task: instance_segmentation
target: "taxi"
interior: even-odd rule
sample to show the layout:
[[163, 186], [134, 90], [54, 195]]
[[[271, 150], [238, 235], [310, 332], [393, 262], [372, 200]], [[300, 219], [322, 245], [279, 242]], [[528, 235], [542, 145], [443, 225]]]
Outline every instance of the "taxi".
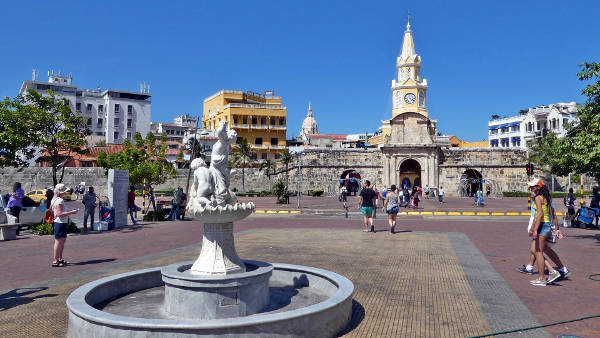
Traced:
[[34, 202], [39, 203], [43, 200], [47, 199], [46, 198], [45, 193], [47, 192], [44, 190], [34, 190], [27, 193], [26, 192], [26, 196], [27, 196], [33, 200]]

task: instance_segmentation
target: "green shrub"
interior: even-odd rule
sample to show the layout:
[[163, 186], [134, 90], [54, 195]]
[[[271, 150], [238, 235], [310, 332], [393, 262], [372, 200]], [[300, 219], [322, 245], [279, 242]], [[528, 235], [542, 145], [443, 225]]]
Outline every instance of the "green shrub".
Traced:
[[273, 196], [273, 193], [270, 191], [264, 190], [266, 191], [262, 191], [259, 193], [258, 194], [259, 197], [266, 197]]
[[30, 226], [30, 229], [35, 233], [39, 235], [48, 235], [53, 234], [53, 229], [52, 225], [44, 222], [43, 223], [35, 224]]
[[310, 192], [311, 196], [315, 197], [322, 196], [324, 192], [323, 190], [313, 190]]
[[274, 185], [272, 189], [272, 194], [277, 197], [277, 204], [285, 204], [287, 203], [286, 196], [289, 192], [286, 189], [284, 181], [278, 180]]
[[504, 197], [527, 197], [529, 196], [529, 192], [515, 191], [503, 191], [502, 193]]
[[67, 233], [79, 233], [81, 230], [75, 225], [77, 224], [71, 221], [67, 224]]
[[165, 221], [165, 220], [169, 213], [170, 209], [165, 208], [155, 213], [154, 211], [150, 211], [145, 215], [143, 217], [143, 221]]

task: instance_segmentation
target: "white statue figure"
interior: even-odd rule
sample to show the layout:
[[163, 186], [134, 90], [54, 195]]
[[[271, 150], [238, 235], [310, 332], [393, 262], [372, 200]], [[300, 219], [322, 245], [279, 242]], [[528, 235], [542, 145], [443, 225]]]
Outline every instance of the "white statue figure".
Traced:
[[192, 161], [191, 167], [194, 171], [189, 203], [192, 210], [202, 210], [207, 207], [215, 208], [219, 206], [223, 207], [227, 205], [232, 205], [236, 203], [236, 198], [234, 193], [229, 190], [229, 185], [230, 173], [228, 167], [228, 156], [230, 152], [230, 144], [237, 139], [237, 134], [235, 130], [227, 129], [227, 121], [220, 121], [217, 131], [218, 140], [213, 147], [211, 155], [211, 161], [210, 168], [207, 168], [203, 159], [196, 159]]

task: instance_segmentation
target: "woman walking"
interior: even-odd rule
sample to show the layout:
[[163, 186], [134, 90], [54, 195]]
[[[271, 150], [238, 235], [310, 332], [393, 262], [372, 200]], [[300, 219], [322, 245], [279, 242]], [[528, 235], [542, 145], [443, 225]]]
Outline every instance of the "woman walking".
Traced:
[[[539, 276], [538, 278], [529, 282], [535, 286], [546, 286], [549, 281], [545, 275], [545, 267], [544, 250], [548, 251], [547, 242], [552, 237], [552, 216], [553, 212], [551, 195], [546, 185], [539, 179], [535, 179], [527, 183], [530, 189], [535, 195], [534, 203], [531, 211], [536, 213], [532, 223], [532, 226], [529, 231], [529, 235], [533, 237], [534, 243], [535, 259], [537, 263]], [[551, 271], [551, 282], [560, 277], [559, 271]], [[558, 221], [555, 225], [558, 226]]]
[[386, 197], [384, 203], [384, 207], [388, 215], [388, 220], [390, 227], [390, 232], [393, 233], [395, 232], [396, 220], [397, 214], [399, 210], [398, 200], [398, 196], [396, 193], [396, 185], [392, 185], [389, 191], [387, 191]]
[[[25, 195], [20, 182], [15, 182], [13, 186], [13, 192], [10, 196], [8, 202], [7, 207], [9, 214], [16, 218], [15, 222], [20, 224], [20, 214], [22, 207], [22, 202], [24, 195]], [[19, 236], [19, 226], [16, 230], [16, 235]]]
[[60, 183], [56, 185], [54, 192], [55, 197], [54, 197], [51, 203], [51, 207], [54, 219], [53, 224], [53, 229], [55, 238], [53, 254], [54, 252], [54, 260], [51, 267], [63, 267], [67, 265], [67, 263], [63, 258], [63, 252], [67, 234], [67, 224], [68, 220], [67, 216], [75, 214], [80, 210], [76, 209], [66, 212], [63, 197], [63, 195], [69, 190], [64, 184]]

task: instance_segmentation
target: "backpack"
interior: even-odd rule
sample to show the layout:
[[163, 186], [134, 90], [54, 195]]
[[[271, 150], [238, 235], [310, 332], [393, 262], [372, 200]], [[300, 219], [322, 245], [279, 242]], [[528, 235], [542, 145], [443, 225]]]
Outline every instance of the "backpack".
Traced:
[[54, 216], [52, 208], [53, 207], [53, 203], [51, 203], [50, 206], [50, 208], [46, 209], [43, 219], [45, 223], [49, 224], [53, 224], [54, 220]]

